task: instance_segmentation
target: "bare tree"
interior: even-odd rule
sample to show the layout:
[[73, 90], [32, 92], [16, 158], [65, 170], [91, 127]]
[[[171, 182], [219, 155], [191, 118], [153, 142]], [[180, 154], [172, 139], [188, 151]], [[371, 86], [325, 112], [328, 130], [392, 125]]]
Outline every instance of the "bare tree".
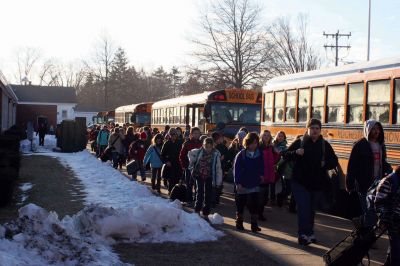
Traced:
[[22, 84], [24, 80], [29, 79], [27, 80], [32, 81], [34, 68], [41, 57], [41, 53], [39, 49], [31, 47], [23, 47], [25, 48], [21, 48], [16, 51], [17, 67], [18, 69], [16, 74], [15, 77], [18, 81], [18, 83]]
[[273, 75], [280, 75], [301, 72], [319, 68], [321, 64], [321, 60], [318, 53], [310, 44], [307, 33], [307, 26], [308, 18], [303, 14], [298, 15], [298, 22], [296, 30], [293, 28], [288, 18], [281, 18], [275, 21], [267, 30], [270, 43], [270, 47], [272, 47], [273, 60], [270, 66], [270, 70]]
[[265, 32], [260, 22], [260, 15], [261, 9], [249, 0], [219, 0], [210, 6], [210, 11], [203, 15], [200, 26], [203, 36], [193, 42], [198, 46], [198, 50], [194, 53], [202, 62], [212, 66], [217, 69], [218, 73], [222, 74], [222, 78], [229, 84], [239, 88], [250, 85], [266, 77], [267, 73], [268, 65], [271, 59], [270, 51]]
[[41, 86], [45, 84], [48, 85], [48, 81], [46, 80], [47, 78], [50, 74], [49, 74], [54, 66], [55, 66], [53, 61], [52, 59], [48, 59], [42, 64], [41, 69], [40, 69], [38, 74], [39, 84]]
[[62, 86], [73, 87], [77, 89], [81, 86], [86, 72], [86, 70], [82, 64], [78, 62], [70, 62], [66, 64], [62, 63], [55, 59], [48, 59], [43, 63], [40, 71], [38, 77], [39, 81], [39, 85], [54, 86]]
[[92, 60], [92, 64], [85, 62], [86, 66], [94, 73], [96, 78], [100, 80], [103, 84], [104, 92], [104, 107], [106, 111], [108, 107], [108, 94], [110, 74], [112, 65], [115, 55], [115, 46], [112, 41], [110, 36], [106, 33], [102, 33], [99, 38], [95, 46], [95, 50], [94, 55]]

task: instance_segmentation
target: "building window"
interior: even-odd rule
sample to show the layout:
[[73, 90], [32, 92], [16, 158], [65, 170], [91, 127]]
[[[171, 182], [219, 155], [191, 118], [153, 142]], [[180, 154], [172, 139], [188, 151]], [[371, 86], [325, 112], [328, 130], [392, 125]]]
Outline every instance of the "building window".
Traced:
[[348, 85], [349, 92], [348, 99], [348, 114], [349, 112], [348, 119], [349, 123], [351, 123], [358, 124], [363, 123], [363, 115], [364, 109], [363, 105], [364, 99], [364, 83], [354, 83]]
[[286, 91], [286, 107], [285, 105], [286, 111], [286, 121], [294, 122], [295, 120], [296, 105], [296, 101], [297, 91], [295, 90], [288, 90], [290, 91]]
[[328, 113], [327, 122], [330, 123], [343, 123], [344, 121], [344, 114], [345, 90], [345, 86], [343, 85], [331, 85], [333, 86], [328, 86], [327, 105], [327, 115]]
[[274, 105], [275, 110], [274, 121], [277, 122], [283, 122], [284, 118], [284, 91], [279, 91], [281, 92], [275, 92], [275, 107]]
[[317, 119], [321, 120], [323, 115], [324, 107], [324, 88], [322, 87], [318, 87], [316, 88], [312, 88], [312, 112], [311, 117]]
[[396, 121], [397, 124], [400, 124], [400, 79], [395, 79], [395, 97], [394, 95], [395, 102], [394, 106]]
[[272, 122], [272, 117], [273, 99], [273, 92], [268, 92], [270, 93], [265, 93], [264, 98], [264, 121], [267, 122]]
[[382, 123], [389, 123], [390, 101], [390, 80], [381, 80], [379, 81], [374, 81], [368, 82], [368, 93], [367, 102], [368, 106], [367, 109], [368, 119], [373, 119], [378, 121]]
[[66, 119], [67, 117], [67, 110], [62, 110], [62, 119]]
[[309, 97], [310, 89], [306, 88], [307, 89], [299, 89], [298, 111], [298, 122], [306, 122], [308, 121], [309, 103]]

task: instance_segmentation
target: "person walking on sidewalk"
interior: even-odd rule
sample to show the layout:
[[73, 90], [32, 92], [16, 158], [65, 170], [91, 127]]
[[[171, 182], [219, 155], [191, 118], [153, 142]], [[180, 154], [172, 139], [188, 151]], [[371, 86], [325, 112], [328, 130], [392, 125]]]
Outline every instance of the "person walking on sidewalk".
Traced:
[[275, 202], [275, 185], [276, 179], [275, 170], [275, 166], [278, 161], [280, 157], [279, 153], [272, 144], [272, 138], [271, 134], [269, 130], [263, 130], [265, 131], [261, 134], [260, 149], [263, 159], [264, 165], [263, 178], [260, 185], [258, 215], [258, 220], [265, 221], [264, 213], [265, 204], [266, 206], [269, 200], [271, 203]]
[[385, 265], [400, 265], [400, 185], [400, 166], [397, 166], [394, 172], [381, 180], [377, 188], [374, 204], [375, 205], [375, 209], [379, 219], [378, 224], [383, 230], [388, 230], [389, 240], [389, 247]]
[[301, 245], [308, 245], [316, 242], [314, 231], [314, 227], [315, 211], [319, 204], [323, 198], [323, 192], [327, 184], [327, 170], [335, 168], [338, 164], [338, 159], [329, 143], [325, 141], [321, 134], [321, 122], [317, 119], [311, 119], [307, 124], [307, 132], [302, 138], [298, 139], [292, 143], [284, 154], [285, 160], [294, 160], [292, 189], [298, 208], [297, 212], [298, 220], [298, 243]]
[[[141, 180], [144, 181], [146, 180], [146, 174], [145, 167], [143, 163], [144, 158], [146, 151], [146, 145], [145, 143], [146, 137], [144, 134], [142, 137], [140, 133], [136, 133], [135, 136], [134, 140], [131, 144], [129, 148], [128, 155], [128, 161], [135, 160], [137, 161], [139, 167], [138, 168], [138, 172], [139, 170], [141, 176]], [[132, 180], [136, 181], [137, 177], [137, 171], [135, 171], [132, 175]], [[140, 138], [143, 137], [143, 139]]]
[[160, 193], [161, 183], [161, 169], [163, 164], [161, 158], [161, 151], [163, 143], [163, 138], [162, 134], [157, 134], [153, 137], [152, 141], [152, 145], [148, 148], [144, 157], [144, 162], [143, 160], [144, 165], [150, 163], [151, 171], [152, 175], [151, 179], [152, 189]]
[[168, 133], [170, 139], [165, 142], [162, 148], [161, 153], [161, 157], [165, 165], [163, 168], [163, 177], [165, 176], [168, 181], [168, 190], [170, 194], [174, 186], [178, 183], [182, 176], [182, 170], [179, 161], [179, 156], [181, 149], [181, 143], [177, 139], [177, 133], [175, 128], [171, 128]]
[[243, 223], [243, 218], [244, 210], [247, 205], [251, 216], [251, 232], [257, 232], [262, 230], [258, 226], [257, 218], [258, 214], [258, 200], [259, 186], [263, 177], [264, 168], [262, 154], [258, 148], [259, 144], [259, 136], [253, 132], [252, 133], [248, 133], [244, 139], [244, 149], [239, 152], [235, 157], [233, 173], [234, 173], [234, 181], [236, 188], [235, 200], [236, 206], [236, 228], [239, 230], [244, 230]]
[[195, 199], [193, 198], [193, 194], [194, 180], [191, 175], [191, 171], [188, 169], [189, 163], [188, 153], [192, 150], [194, 149], [198, 149], [202, 147], [202, 144], [199, 139], [201, 134], [201, 130], [197, 127], [193, 127], [190, 132], [189, 139], [189, 140], [184, 143], [180, 152], [179, 157], [180, 164], [182, 168], [184, 176], [184, 180], [186, 185], [187, 191], [187, 196], [186, 196], [188, 204], [191, 204]]
[[357, 141], [354, 145], [350, 154], [347, 171], [346, 182], [346, 188], [348, 192], [357, 191], [363, 213], [362, 222], [363, 226], [367, 230], [375, 225], [377, 218], [373, 208], [367, 208], [367, 193], [369, 189], [374, 183], [377, 184], [382, 177], [392, 172], [392, 168], [387, 162], [386, 147], [384, 141], [384, 133], [382, 125], [378, 122], [374, 120], [367, 120], [364, 124], [364, 137]]
[[[221, 164], [223, 181], [225, 177], [229, 169], [228, 170], [227, 163], [227, 159], [229, 156], [229, 152], [227, 147], [224, 142], [224, 137], [222, 133], [217, 132], [213, 132], [212, 135], [213, 141], [214, 139], [215, 148], [220, 152], [221, 156]], [[223, 187], [223, 183], [218, 189], [216, 192], [215, 201], [214, 200], [214, 205], [218, 205], [220, 201], [220, 196], [222, 195]]]
[[110, 136], [108, 140], [108, 147], [113, 149], [112, 150], [112, 156], [113, 168], [117, 169], [118, 167], [120, 156], [123, 156], [125, 150], [123, 145], [124, 135], [121, 129], [117, 127], [113, 129], [115, 130], [114, 131]]
[[192, 177], [196, 180], [196, 185], [197, 189], [196, 193], [195, 212], [199, 214], [201, 210], [203, 217], [207, 220], [211, 210], [212, 200], [218, 187], [222, 186], [222, 175], [221, 160], [219, 151], [214, 148], [214, 142], [212, 138], [205, 138], [202, 148], [191, 150], [188, 154], [190, 164], [189, 168], [192, 173]]
[[97, 157], [100, 157], [103, 153], [105, 149], [106, 149], [108, 145], [108, 141], [110, 133], [109, 132], [106, 125], [103, 125], [103, 126], [100, 132], [98, 133], [96, 142], [97, 142], [98, 147], [97, 150]]
[[47, 125], [44, 123], [40, 123], [39, 126], [38, 130], [37, 135], [39, 135], [39, 146], [44, 146], [44, 142], [45, 136], [47, 132]]

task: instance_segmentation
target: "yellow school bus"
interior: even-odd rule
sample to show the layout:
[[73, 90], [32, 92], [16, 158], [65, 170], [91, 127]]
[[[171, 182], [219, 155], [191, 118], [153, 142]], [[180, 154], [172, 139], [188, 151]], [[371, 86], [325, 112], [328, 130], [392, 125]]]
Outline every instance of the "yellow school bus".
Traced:
[[354, 142], [363, 136], [363, 122], [369, 119], [374, 119], [382, 123], [385, 133], [385, 141], [387, 148], [388, 162], [394, 165], [400, 165], [400, 57], [388, 59], [347, 65], [325, 70], [312, 71], [278, 77], [267, 82], [263, 89], [263, 111], [261, 129], [268, 129], [274, 134], [281, 130], [287, 134], [289, 141], [293, 140], [296, 135], [304, 134], [307, 121], [311, 118], [321, 119], [322, 124], [322, 134], [332, 145], [338, 157], [342, 168], [346, 173], [348, 160]]
[[205, 133], [210, 130], [218, 129], [223, 132], [226, 137], [233, 138], [240, 127], [244, 126], [250, 130], [259, 132], [261, 115], [261, 105], [262, 97], [261, 93], [253, 90], [231, 88], [226, 90], [208, 91], [198, 94], [178, 97], [176, 98], [155, 102], [152, 107], [152, 127], [163, 129], [165, 125], [169, 125], [173, 127], [180, 127], [184, 128], [187, 125], [200, 127], [201, 131]]
[[115, 109], [115, 123], [123, 124], [127, 123], [133, 125], [134, 128], [146, 126], [150, 126], [151, 109], [153, 103], [147, 102], [149, 103], [142, 103], [123, 106], [121, 106]]

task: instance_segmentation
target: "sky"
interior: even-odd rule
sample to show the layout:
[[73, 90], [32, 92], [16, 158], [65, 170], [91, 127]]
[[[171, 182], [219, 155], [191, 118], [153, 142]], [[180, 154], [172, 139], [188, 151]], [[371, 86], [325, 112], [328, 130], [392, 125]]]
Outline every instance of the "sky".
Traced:
[[[151, 71], [161, 65], [168, 70], [173, 66], [182, 66], [195, 63], [195, 58], [189, 55], [193, 48], [190, 41], [196, 31], [199, 15], [208, 0], [115, 0], [111, 1], [101, 0], [0, 0], [2, 25], [1, 30], [2, 41], [0, 41], [0, 69], [9, 80], [13, 80], [16, 67], [16, 52], [25, 47], [33, 47], [40, 50], [43, 58], [52, 58], [65, 63], [74, 62], [91, 57], [97, 41], [102, 34], [106, 33], [112, 40], [116, 47], [121, 46], [127, 53], [130, 63], [136, 67]], [[253, 0], [262, 7], [262, 23], [270, 23], [280, 17], [288, 17], [294, 21], [299, 13], [307, 14], [309, 21], [309, 37], [313, 46], [318, 49], [326, 61], [325, 65], [332, 66], [334, 55], [329, 49], [326, 53], [322, 45], [332, 43], [332, 39], [326, 40], [322, 32], [334, 33], [338, 30], [344, 33], [352, 32], [350, 39], [340, 38], [340, 45], [352, 45], [349, 51], [345, 49], [340, 50], [340, 56], [344, 62], [358, 62], [366, 60], [368, 19], [368, 0]], [[400, 27], [400, 0], [372, 0], [371, 25], [371, 60], [400, 55], [400, 35], [397, 31]]]

